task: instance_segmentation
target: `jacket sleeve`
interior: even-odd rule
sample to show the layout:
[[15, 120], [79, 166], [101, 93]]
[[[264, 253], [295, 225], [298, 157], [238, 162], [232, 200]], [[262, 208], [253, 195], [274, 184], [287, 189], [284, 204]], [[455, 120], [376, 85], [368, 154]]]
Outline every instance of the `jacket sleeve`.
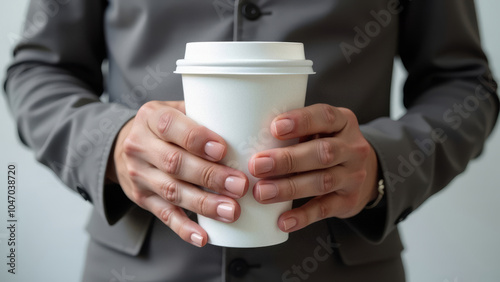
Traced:
[[382, 241], [407, 215], [417, 208], [427, 199], [442, 189], [456, 176], [465, 170], [469, 161], [480, 155], [486, 140], [495, 125], [498, 114], [498, 105], [497, 86], [493, 79], [489, 69], [487, 60], [481, 47], [474, 4], [471, 0], [407, 0], [400, 17], [399, 53], [402, 61], [409, 74], [404, 89], [404, 104], [407, 109], [406, 114], [398, 120], [381, 118], [361, 126], [364, 136], [372, 145], [377, 153], [385, 182], [386, 192], [385, 201], [380, 209], [366, 210], [346, 221], [366, 238], [375, 243]]
[[115, 137], [125, 122], [135, 115], [135, 111], [120, 105], [101, 102], [100, 97], [103, 91], [103, 80], [101, 65], [106, 56], [103, 27], [103, 17], [106, 1], [102, 0], [90, 1], [79, 0], [50, 2], [39, 0], [33, 0], [30, 4], [22, 38], [14, 50], [14, 58], [8, 70], [4, 86], [7, 96], [8, 103], [17, 123], [18, 131], [21, 141], [34, 150], [37, 160], [50, 168], [70, 188], [81, 194], [83, 198], [93, 203], [98, 211], [111, 225], [132, 205], [119, 186], [105, 185], [105, 174], [107, 163]]

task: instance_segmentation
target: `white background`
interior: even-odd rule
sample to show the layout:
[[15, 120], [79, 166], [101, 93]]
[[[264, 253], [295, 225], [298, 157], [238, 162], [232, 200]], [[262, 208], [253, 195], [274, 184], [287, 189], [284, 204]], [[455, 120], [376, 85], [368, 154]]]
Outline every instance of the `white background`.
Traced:
[[[58, 282], [79, 281], [88, 237], [83, 229], [91, 206], [76, 194], [71, 192], [47, 169], [36, 162], [33, 153], [21, 145], [17, 137], [15, 126], [2, 94], [0, 101], [0, 180], [0, 267], [0, 281], [47, 281]], [[447, 189], [431, 198], [400, 225], [406, 249], [403, 254], [409, 282], [427, 282], [500, 281], [500, 191], [499, 187], [500, 133], [496, 129], [488, 142], [484, 154], [472, 163], [464, 174], [456, 178]], [[8, 162], [15, 162], [18, 166], [17, 216], [19, 220], [17, 234], [18, 252], [17, 275], [13, 276], [6, 273], [7, 238], [6, 219], [6, 171]], [[3, 82], [5, 67], [9, 61], [13, 43], [11, 39], [21, 32], [21, 24], [26, 11], [27, 0], [0, 1], [0, 78]], [[500, 74], [500, 21], [498, 15], [500, 4], [499, 0], [478, 0], [477, 5], [484, 46], [489, 56], [497, 82]], [[397, 65], [393, 86], [395, 94], [393, 116], [398, 117], [403, 111], [400, 105], [400, 93], [405, 74], [400, 65]]]

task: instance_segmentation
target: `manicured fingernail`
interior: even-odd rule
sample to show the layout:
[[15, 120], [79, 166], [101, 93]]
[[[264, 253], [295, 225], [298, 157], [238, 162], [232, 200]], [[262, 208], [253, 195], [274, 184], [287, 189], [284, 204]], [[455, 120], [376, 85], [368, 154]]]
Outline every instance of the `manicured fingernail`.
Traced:
[[225, 203], [221, 203], [223, 204], [219, 204], [217, 208], [217, 212], [218, 216], [219, 216], [226, 219], [230, 221], [233, 221], [234, 219], [234, 215], [235, 209], [233, 205]]
[[258, 186], [260, 199], [261, 201], [266, 200], [272, 199], [272, 198], [276, 197], [276, 196], [278, 192], [276, 185], [272, 184], [259, 184]]
[[279, 120], [274, 123], [275, 131], [277, 135], [282, 136], [280, 135], [285, 135], [289, 133], [293, 130], [294, 126], [294, 124], [293, 120], [287, 119], [281, 119], [283, 120]]
[[241, 196], [243, 196], [244, 191], [245, 187], [246, 181], [245, 179], [233, 176], [231, 176], [225, 179], [225, 189], [229, 192], [236, 195]]
[[263, 157], [261, 158], [256, 158], [254, 161], [254, 170], [256, 174], [262, 174], [270, 172], [273, 169], [274, 163], [273, 159], [268, 157]]
[[203, 237], [200, 235], [196, 233], [192, 233], [190, 238], [192, 243], [193, 244], [198, 247], [202, 247], [203, 241]]
[[225, 149], [225, 146], [217, 142], [211, 141], [210, 141], [206, 143], [204, 150], [205, 150], [205, 154], [211, 157], [216, 160], [221, 160]]
[[294, 218], [289, 218], [285, 220], [284, 219], [283, 223], [285, 231], [289, 230], [297, 225], [297, 220]]

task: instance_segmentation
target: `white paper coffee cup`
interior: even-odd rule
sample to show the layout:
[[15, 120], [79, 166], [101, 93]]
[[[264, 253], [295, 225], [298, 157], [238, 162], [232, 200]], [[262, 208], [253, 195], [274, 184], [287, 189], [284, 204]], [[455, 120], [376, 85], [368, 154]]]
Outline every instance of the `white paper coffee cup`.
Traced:
[[248, 172], [248, 161], [253, 154], [268, 149], [287, 146], [297, 142], [297, 140], [280, 141], [271, 136], [270, 123], [278, 114], [304, 106], [308, 75], [313, 74], [312, 61], [306, 60], [302, 43], [274, 42], [196, 42], [186, 44], [185, 59], [177, 61], [176, 73], [182, 74], [185, 103], [187, 116], [220, 135], [228, 144], [227, 154], [221, 163], [245, 172], [249, 179], [250, 188], [247, 194], [238, 201], [241, 207], [241, 215], [235, 223], [224, 223], [198, 215], [198, 222], [208, 233], [210, 244], [228, 247], [260, 247], [278, 244], [288, 240], [288, 234], [279, 230], [277, 222], [280, 215], [291, 208], [292, 201], [266, 205], [258, 203], [253, 197], [252, 188], [258, 180]]

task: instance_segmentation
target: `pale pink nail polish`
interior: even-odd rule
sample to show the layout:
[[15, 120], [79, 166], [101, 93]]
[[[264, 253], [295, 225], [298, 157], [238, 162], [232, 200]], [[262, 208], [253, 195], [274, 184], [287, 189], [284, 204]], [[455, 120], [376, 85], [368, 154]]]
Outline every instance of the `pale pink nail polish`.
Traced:
[[226, 203], [221, 203], [223, 204], [219, 204], [217, 208], [217, 212], [218, 216], [219, 216], [226, 219], [230, 221], [233, 221], [235, 216], [234, 214], [235, 210], [234, 206], [230, 204]]
[[277, 196], [278, 191], [276, 185], [272, 184], [260, 184], [259, 183], [258, 188], [260, 199], [262, 201], [271, 199]]
[[284, 219], [283, 223], [285, 231], [287, 231], [291, 229], [297, 225], [297, 220], [294, 218], [289, 218], [285, 220]]
[[225, 179], [225, 189], [229, 192], [238, 196], [243, 196], [244, 191], [246, 183], [245, 179], [233, 176], [231, 176]]
[[273, 169], [274, 163], [273, 159], [268, 157], [262, 157], [260, 158], [256, 158], [254, 161], [254, 170], [256, 174], [262, 174], [270, 172]]
[[204, 150], [205, 150], [205, 154], [216, 160], [221, 160], [225, 149], [225, 146], [217, 142], [211, 141], [210, 141], [206, 143]]
[[275, 131], [278, 136], [286, 135], [292, 131], [294, 127], [294, 123], [293, 120], [287, 119], [281, 119], [283, 120], [279, 120], [274, 123]]
[[191, 241], [195, 246], [202, 247], [203, 241], [203, 237], [200, 235], [196, 233], [192, 233], [190, 237]]

